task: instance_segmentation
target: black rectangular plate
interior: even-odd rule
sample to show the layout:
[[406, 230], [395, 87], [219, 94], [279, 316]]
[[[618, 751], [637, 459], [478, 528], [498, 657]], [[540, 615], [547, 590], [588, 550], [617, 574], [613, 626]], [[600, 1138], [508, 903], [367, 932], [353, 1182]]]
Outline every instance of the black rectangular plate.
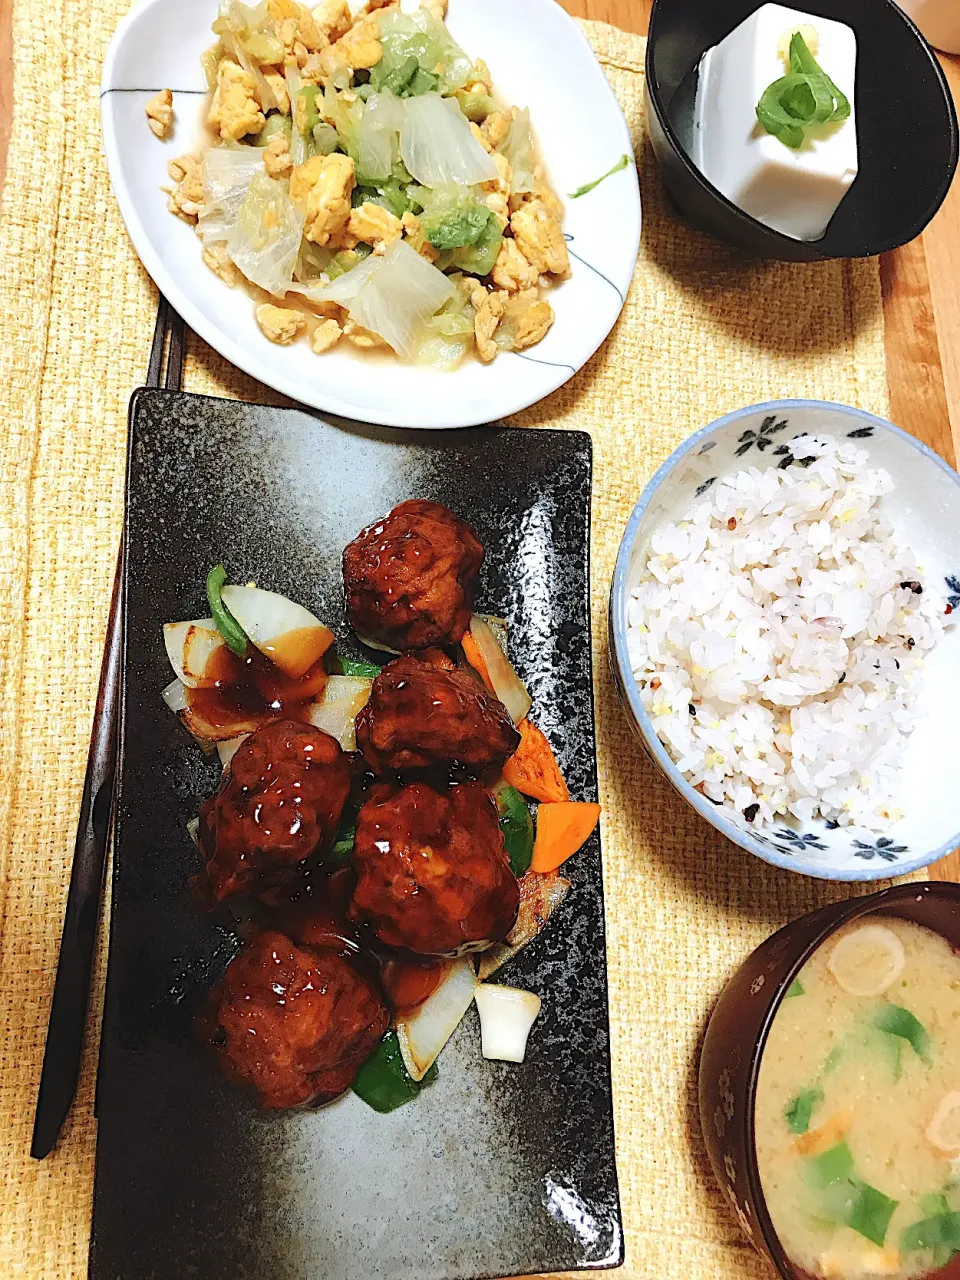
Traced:
[[474, 525], [488, 551], [476, 597], [478, 608], [509, 619], [511, 655], [534, 698], [535, 717], [552, 742], [575, 799], [595, 799], [596, 779], [588, 593], [591, 442], [583, 433], [486, 428], [445, 434], [331, 424], [307, 413], [160, 391], [141, 391], [132, 405], [126, 532], [126, 618], [122, 764], [115, 847], [110, 959], [99, 1080], [99, 1126], [90, 1275], [93, 1280], [267, 1280], [458, 1280], [619, 1265], [623, 1256], [612, 1117], [601, 860], [598, 835], [567, 865], [573, 889], [543, 935], [502, 971], [502, 980], [536, 991], [544, 1000], [524, 1065], [484, 1062], [473, 1009], [441, 1056], [439, 1080], [413, 1103], [383, 1117], [351, 1094], [323, 1110], [265, 1115], [224, 1081], [197, 1045], [192, 1023], [197, 1007], [239, 945], [232, 916], [200, 911], [187, 883], [200, 864], [184, 826], [219, 780], [219, 762], [203, 757], [159, 699], [170, 679], [160, 624], [204, 615], [203, 581], [212, 564], [301, 601], [336, 630], [341, 652], [360, 654], [343, 620], [341, 550], [363, 526], [406, 498], [428, 498], [447, 504]]

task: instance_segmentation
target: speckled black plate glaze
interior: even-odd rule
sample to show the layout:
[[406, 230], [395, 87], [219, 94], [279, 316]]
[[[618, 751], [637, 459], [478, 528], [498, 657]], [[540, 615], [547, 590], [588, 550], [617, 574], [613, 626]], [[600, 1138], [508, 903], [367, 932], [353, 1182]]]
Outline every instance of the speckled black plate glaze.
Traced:
[[192, 1016], [240, 941], [230, 915], [202, 915], [187, 888], [199, 861], [184, 826], [218, 781], [219, 763], [203, 758], [159, 699], [170, 677], [161, 636], [161, 622], [204, 615], [203, 580], [212, 563], [299, 599], [337, 630], [342, 653], [361, 654], [343, 621], [340, 561], [343, 546], [367, 523], [406, 498], [423, 497], [446, 503], [475, 525], [488, 551], [476, 599], [479, 608], [509, 618], [512, 655], [534, 698], [536, 718], [552, 741], [575, 798], [595, 799], [596, 783], [588, 597], [591, 443], [580, 433], [485, 428], [450, 434], [331, 425], [307, 413], [148, 390], [133, 402], [127, 515], [126, 642], [122, 766], [116, 837], [110, 962], [99, 1084], [99, 1133], [90, 1274], [93, 1280], [242, 1280], [454, 1280], [616, 1266], [623, 1258], [612, 1117], [600, 846], [596, 835], [567, 866], [574, 888], [544, 934], [503, 971], [503, 979], [539, 992], [545, 1004], [521, 1067], [483, 1061], [474, 1009], [440, 1057], [440, 1079], [415, 1102], [385, 1117], [351, 1095], [320, 1111], [263, 1115], [223, 1080], [195, 1043]]

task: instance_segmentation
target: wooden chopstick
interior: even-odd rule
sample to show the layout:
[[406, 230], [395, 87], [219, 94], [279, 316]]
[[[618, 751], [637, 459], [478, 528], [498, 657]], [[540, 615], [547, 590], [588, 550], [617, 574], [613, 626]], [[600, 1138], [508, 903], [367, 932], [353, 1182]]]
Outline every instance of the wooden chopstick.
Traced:
[[[123, 622], [123, 542], [121, 538], [108, 621], [57, 970], [36, 1108], [31, 1156], [43, 1160], [55, 1146], [74, 1099], [79, 1076], [105, 866], [112, 825], [119, 740]], [[182, 384], [185, 338], [184, 322], [161, 294], [145, 386], [178, 390]], [[169, 344], [164, 375], [164, 354]]]

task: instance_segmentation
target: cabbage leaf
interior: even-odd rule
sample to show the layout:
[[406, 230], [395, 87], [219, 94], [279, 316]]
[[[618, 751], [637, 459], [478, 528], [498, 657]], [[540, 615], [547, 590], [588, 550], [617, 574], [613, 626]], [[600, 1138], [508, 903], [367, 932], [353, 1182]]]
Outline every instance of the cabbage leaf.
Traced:
[[398, 8], [380, 18], [380, 40], [384, 55], [370, 73], [370, 82], [376, 89], [389, 88], [400, 97], [416, 96], [437, 88], [448, 94], [466, 85], [473, 63], [453, 40], [443, 23], [425, 8], [405, 15]]
[[418, 182], [431, 187], [441, 184], [456, 184], [468, 186], [497, 179], [498, 171], [494, 162], [470, 131], [470, 126], [455, 100], [444, 98], [435, 93], [408, 99], [403, 103], [403, 120], [400, 132], [400, 152], [407, 170]]

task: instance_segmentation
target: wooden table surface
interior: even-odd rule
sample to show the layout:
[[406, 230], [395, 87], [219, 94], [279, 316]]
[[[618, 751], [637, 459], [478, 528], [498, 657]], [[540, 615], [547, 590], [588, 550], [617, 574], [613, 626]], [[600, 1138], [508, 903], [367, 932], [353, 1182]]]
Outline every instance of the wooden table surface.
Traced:
[[[917, 241], [882, 257], [881, 267], [886, 325], [886, 348], [892, 419], [942, 455], [954, 467], [960, 455], [960, 343], [956, 339], [960, 334], [960, 181], [956, 182], [936, 218]], [[601, 20], [641, 34], [646, 32], [652, 0], [560, 0], [573, 16]], [[13, 106], [11, 14], [15, 0], [0, 0], [0, 181], [2, 185]], [[960, 850], [932, 868], [935, 875], [960, 882]], [[960, 57], [940, 57], [955, 96], [960, 103]]]

